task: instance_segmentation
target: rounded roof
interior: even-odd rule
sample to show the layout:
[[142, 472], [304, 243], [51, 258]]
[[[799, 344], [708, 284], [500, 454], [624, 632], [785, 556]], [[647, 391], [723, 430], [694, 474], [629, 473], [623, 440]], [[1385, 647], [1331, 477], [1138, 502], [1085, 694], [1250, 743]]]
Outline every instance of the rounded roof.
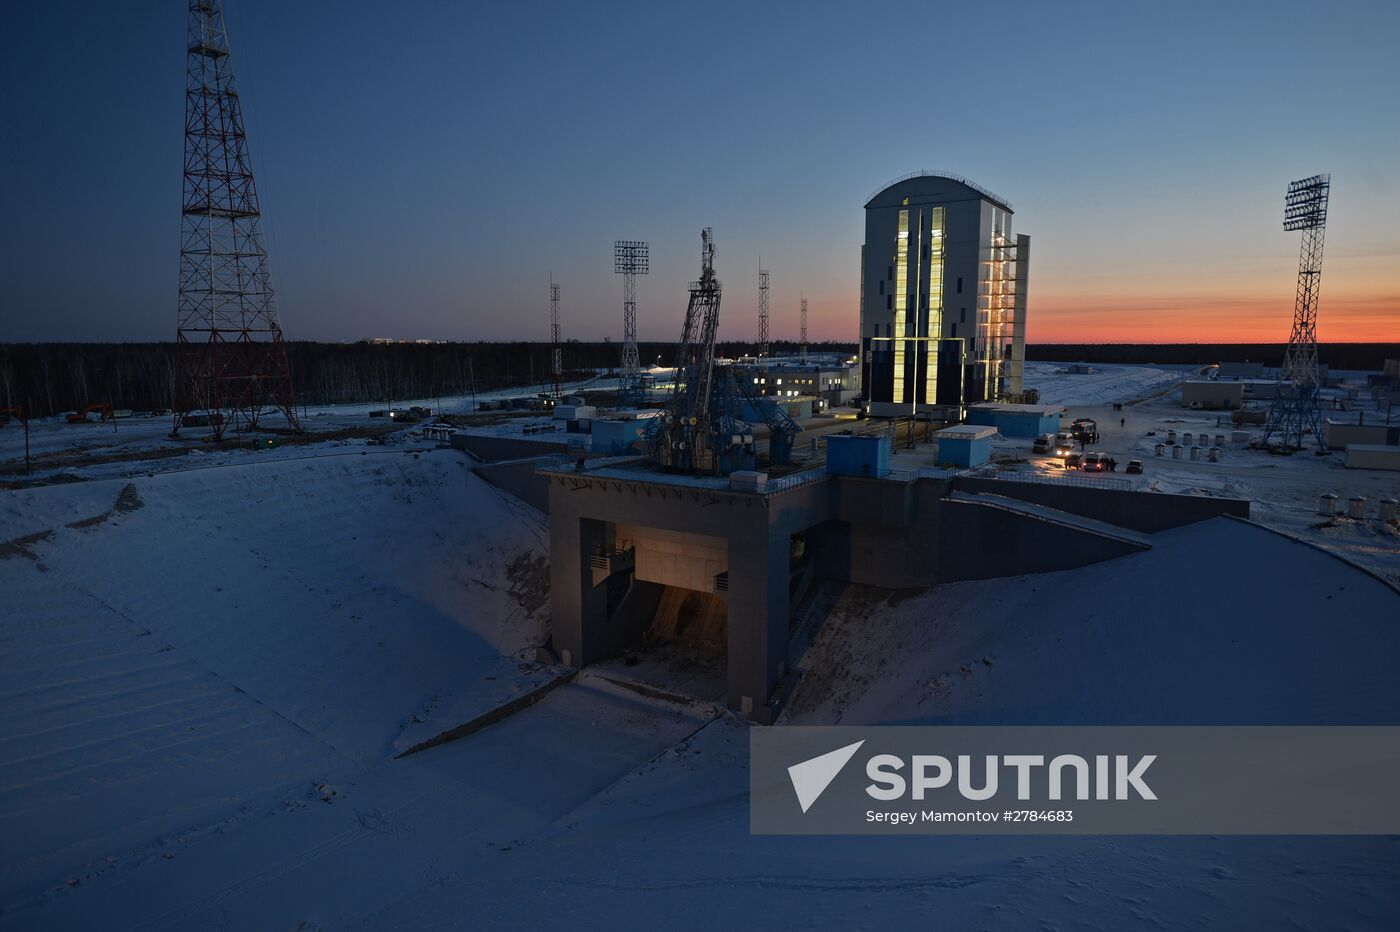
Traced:
[[939, 179], [952, 182], [968, 189], [974, 195], [992, 202], [997, 206], [1009, 212], [1014, 212], [1009, 201], [964, 177], [953, 173], [934, 170], [921, 170], [897, 177], [873, 193], [868, 199], [865, 206], [869, 208], [885, 193], [911, 180], [921, 178]]

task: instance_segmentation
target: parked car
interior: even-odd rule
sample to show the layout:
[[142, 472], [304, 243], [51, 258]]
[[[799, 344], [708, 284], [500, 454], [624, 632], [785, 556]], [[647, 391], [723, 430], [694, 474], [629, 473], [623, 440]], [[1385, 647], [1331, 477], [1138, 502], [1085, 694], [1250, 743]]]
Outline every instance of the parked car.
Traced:
[[1100, 452], [1094, 452], [1083, 455], [1082, 470], [1090, 472], [1116, 471], [1117, 462], [1111, 455]]
[[1124, 469], [1127, 474], [1140, 474], [1144, 472], [1143, 461], [1134, 459], [1129, 461]]
[[1082, 459], [1084, 455], [1075, 451], [1065, 454], [1064, 463], [1064, 469], [1076, 470], [1080, 468]]
[[1046, 454], [1050, 453], [1054, 445], [1054, 438], [1047, 434], [1043, 434], [1035, 438], [1033, 445], [1033, 452], [1039, 454]]

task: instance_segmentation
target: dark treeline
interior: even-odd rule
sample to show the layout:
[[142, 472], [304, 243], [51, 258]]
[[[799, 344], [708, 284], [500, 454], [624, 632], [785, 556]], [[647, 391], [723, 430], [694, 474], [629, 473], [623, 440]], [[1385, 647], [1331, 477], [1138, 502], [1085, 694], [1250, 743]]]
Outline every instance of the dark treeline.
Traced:
[[[1286, 348], [1284, 344], [1223, 344], [1184, 343], [1180, 344], [1039, 344], [1027, 346], [1027, 359], [1042, 361], [1129, 364], [1208, 364], [1220, 362], [1260, 362], [1269, 367], [1279, 367]], [[1326, 343], [1319, 345], [1320, 362], [1340, 370], [1380, 370], [1385, 359], [1400, 358], [1400, 343]]]
[[[289, 342], [287, 346], [298, 400], [306, 404], [347, 403], [422, 399], [542, 385], [549, 381], [550, 345], [539, 342], [403, 344]], [[0, 344], [0, 408], [25, 407], [37, 418], [98, 403], [140, 410], [171, 407], [172, 343], [85, 344]], [[1063, 362], [1198, 364], [1226, 361], [1257, 361], [1273, 367], [1280, 364], [1284, 348], [1281, 344], [1043, 344], [1027, 346], [1027, 359]], [[1400, 358], [1400, 344], [1333, 344], [1320, 346], [1321, 361], [1339, 370], [1378, 370], [1385, 358]], [[620, 343], [569, 342], [562, 348], [566, 378], [619, 365]], [[638, 345], [642, 366], [674, 364], [674, 344], [649, 342]], [[726, 342], [717, 349], [730, 358], [757, 352], [756, 343]], [[855, 344], [814, 342], [808, 349], [815, 353], [852, 353]], [[799, 348], [795, 343], [777, 342], [772, 347], [773, 355], [795, 355]]]
[[[542, 385], [549, 381], [551, 347], [543, 343], [334, 343], [288, 342], [287, 348], [299, 403], [358, 403], [430, 398]], [[23, 407], [37, 418], [104, 403], [118, 409], [146, 410], [171, 407], [172, 343], [52, 343], [44, 344], [0, 344], [0, 408]], [[619, 366], [621, 344], [569, 342], [562, 348], [567, 380], [589, 371]], [[641, 365], [673, 364], [674, 343], [639, 343]], [[723, 355], [735, 356], [756, 351], [753, 344], [725, 343], [718, 348]], [[841, 344], [810, 344], [811, 352], [851, 352], [855, 347]], [[797, 353], [796, 344], [774, 343], [774, 354]]]

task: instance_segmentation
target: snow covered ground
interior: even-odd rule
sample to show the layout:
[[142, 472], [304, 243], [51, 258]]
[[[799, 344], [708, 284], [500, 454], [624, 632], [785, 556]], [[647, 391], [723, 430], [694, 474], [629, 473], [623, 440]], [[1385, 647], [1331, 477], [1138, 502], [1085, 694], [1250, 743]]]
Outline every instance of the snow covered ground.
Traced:
[[[527, 708], [466, 738], [399, 759], [405, 747], [521, 696], [559, 674], [532, 659], [547, 622], [547, 537], [541, 516], [479, 480], [456, 451], [332, 442], [263, 452], [233, 451], [79, 468], [74, 481], [0, 493], [0, 928], [447, 928], [652, 925], [679, 928], [828, 925], [875, 928], [935, 922], [954, 928], [1386, 928], [1400, 912], [1400, 846], [1394, 838], [785, 838], [748, 835], [747, 725], [706, 705], [649, 699], [587, 671]], [[1065, 573], [966, 583], [895, 595], [848, 588], [802, 664], [808, 671], [783, 721], [1015, 723], [1400, 723], [1400, 686], [1392, 671], [1400, 646], [1400, 594], [1380, 581], [1318, 550], [1258, 527], [1223, 519], [1158, 535], [1150, 552]], [[1335, 468], [1330, 459], [1232, 453], [1219, 465], [1151, 459], [1137, 483], [1191, 493], [1260, 495], [1266, 521], [1318, 537], [1362, 534], [1352, 526], [1321, 528], [1305, 512], [1318, 482], [1388, 483]], [[1116, 377], [1059, 396], [1108, 420], [1106, 404], [1168, 390], [1179, 371], [1119, 366]], [[1105, 434], [1107, 449], [1141, 452], [1156, 425], [1209, 416], [1176, 407], [1169, 393], [1128, 408]], [[1009, 469], [1050, 468], [1008, 440]], [[1372, 568], [1395, 569], [1394, 552], [1380, 551]]]
[[1146, 397], [1175, 386], [1194, 370], [1181, 367], [1106, 365], [1095, 364], [1090, 367], [1093, 371], [1085, 374], [1076, 374], [1065, 371], [1067, 363], [1029, 361], [1024, 364], [1024, 385], [1039, 391], [1041, 402], [1050, 405], [1098, 405]]

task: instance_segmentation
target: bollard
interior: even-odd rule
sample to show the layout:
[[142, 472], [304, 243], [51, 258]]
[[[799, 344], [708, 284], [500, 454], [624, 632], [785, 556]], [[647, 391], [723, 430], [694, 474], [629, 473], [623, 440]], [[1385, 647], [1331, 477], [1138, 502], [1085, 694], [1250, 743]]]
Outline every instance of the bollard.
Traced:
[[1339, 498], [1335, 493], [1324, 493], [1320, 496], [1318, 514], [1325, 516], [1334, 516], [1337, 511], [1337, 503]]
[[1154, 448], [1155, 455], [1159, 457], [1163, 456], [1165, 449], [1165, 445], [1161, 443], [1157, 443]]
[[1213, 447], [1209, 449], [1208, 460], [1211, 462], [1219, 462], [1220, 451], [1220, 447]]
[[1354, 496], [1349, 499], [1347, 515], [1351, 519], [1362, 520], [1365, 518], [1365, 508], [1367, 500], [1364, 496]]
[[1168, 429], [1168, 437], [1167, 444], [1175, 444], [1177, 441], [1177, 432], [1173, 429]]
[[1179, 445], [1175, 445], [1177, 446], [1173, 446], [1172, 451], [1173, 458], [1178, 459], [1182, 458], [1182, 452], [1183, 448]]
[[1191, 459], [1194, 461], [1200, 461], [1201, 447], [1192, 445], [1191, 450]]
[[1225, 446], [1225, 438], [1223, 434], [1216, 434], [1215, 439], [1214, 446], [1219, 448]]
[[1183, 434], [1182, 441], [1182, 445], [1189, 446], [1193, 445], [1193, 435], [1190, 431]]
[[1400, 502], [1393, 498], [1388, 498], [1381, 500], [1380, 505], [1379, 518], [1386, 523], [1395, 523], [1400, 512]]

